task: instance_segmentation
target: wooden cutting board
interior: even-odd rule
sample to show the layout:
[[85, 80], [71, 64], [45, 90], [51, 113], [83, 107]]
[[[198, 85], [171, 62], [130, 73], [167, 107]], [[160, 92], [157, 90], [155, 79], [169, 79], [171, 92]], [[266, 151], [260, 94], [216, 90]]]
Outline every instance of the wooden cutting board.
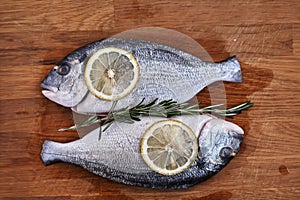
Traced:
[[[298, 0], [276, 1], [220, 1], [191, 1], [187, 0], [175, 1], [113, 0], [91, 1], [14, 1], [2, 0], [0, 6], [0, 137], [0, 199], [184, 199], [300, 199], [300, 68], [300, 4]], [[63, 142], [76, 140], [79, 136], [74, 132], [57, 133], [56, 129], [72, 125], [72, 114], [70, 109], [62, 107], [44, 98], [41, 94], [40, 82], [52, 67], [69, 52], [87, 43], [131, 29], [149, 26], [155, 26], [173, 29], [189, 36], [201, 44], [216, 62], [237, 54], [242, 66], [243, 84], [225, 83], [228, 107], [250, 100], [254, 102], [254, 107], [231, 120], [245, 130], [245, 139], [240, 152], [233, 161], [219, 173], [207, 181], [186, 190], [159, 190], [140, 188], [115, 183], [92, 174], [77, 166], [61, 163], [46, 167], [42, 164], [39, 155], [43, 141], [47, 139]], [[210, 104], [209, 91], [206, 89], [197, 95], [203, 106]]]

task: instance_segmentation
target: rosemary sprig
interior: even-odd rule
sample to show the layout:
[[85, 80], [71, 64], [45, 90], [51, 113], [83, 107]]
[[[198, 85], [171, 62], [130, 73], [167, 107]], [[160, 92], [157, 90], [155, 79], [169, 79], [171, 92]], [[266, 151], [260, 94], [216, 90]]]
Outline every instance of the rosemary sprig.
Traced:
[[[167, 118], [172, 116], [181, 115], [189, 115], [203, 113], [213, 113], [222, 116], [228, 117], [232, 117], [253, 106], [252, 102], [248, 101], [237, 106], [227, 109], [221, 109], [222, 104], [213, 105], [199, 109], [198, 104], [192, 105], [187, 104], [189, 103], [178, 103], [172, 100], [165, 100], [157, 103], [158, 98], [149, 103], [143, 105], [144, 99], [140, 103], [135, 106], [131, 108], [127, 107], [114, 111], [117, 102], [114, 102], [110, 110], [107, 115], [102, 115], [100, 116], [94, 115], [90, 117], [85, 121], [79, 124], [66, 128], [60, 129], [57, 131], [75, 130], [79, 128], [86, 127], [99, 122], [100, 127], [99, 140], [101, 136], [101, 133], [111, 126], [115, 121], [125, 123], [133, 123], [136, 121], [140, 121], [142, 116], [150, 116], [163, 117]], [[102, 132], [102, 126], [106, 125]]]

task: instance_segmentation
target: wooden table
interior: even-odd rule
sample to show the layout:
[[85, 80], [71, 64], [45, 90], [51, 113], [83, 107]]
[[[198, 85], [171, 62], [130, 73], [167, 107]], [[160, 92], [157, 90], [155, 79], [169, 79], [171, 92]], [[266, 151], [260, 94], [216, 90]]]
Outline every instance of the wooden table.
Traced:
[[[176, 1], [113, 0], [91, 1], [16, 1], [2, 0], [0, 6], [0, 72], [0, 150], [0, 199], [34, 199], [38, 198], [55, 199], [202, 199], [300, 199], [300, 87], [300, 4], [298, 0], [276, 1], [245, 1], [241, 0], [231, 1], [190, 1], [186, 0]], [[247, 100], [252, 100], [256, 106], [231, 120], [245, 129], [246, 135], [240, 153], [230, 164], [214, 177], [189, 189], [170, 191], [139, 188], [115, 183], [92, 174], [77, 166], [61, 163], [46, 167], [42, 164], [39, 155], [43, 141], [47, 139], [63, 142], [75, 140], [79, 137], [75, 132], [57, 133], [56, 129], [73, 124], [71, 111], [48, 100], [42, 96], [39, 84], [50, 69], [69, 52], [87, 43], [130, 29], [149, 26], [163, 27], [179, 31], [191, 37], [204, 47], [215, 61], [219, 61], [231, 55], [237, 55], [242, 64], [243, 84], [225, 83], [228, 105], [232, 106]], [[203, 90], [197, 97], [205, 103], [209, 104], [208, 90]]]

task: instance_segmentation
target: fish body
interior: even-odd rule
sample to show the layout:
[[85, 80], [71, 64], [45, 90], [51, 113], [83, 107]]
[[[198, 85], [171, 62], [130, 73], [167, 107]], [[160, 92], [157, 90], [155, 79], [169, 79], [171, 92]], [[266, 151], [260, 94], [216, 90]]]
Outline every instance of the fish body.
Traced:
[[71, 53], [55, 66], [41, 83], [41, 87], [45, 89], [41, 92], [49, 99], [57, 103], [67, 107], [72, 107], [73, 110], [79, 113], [95, 113], [108, 112], [111, 107], [112, 102], [99, 99], [91, 94], [86, 87], [84, 80], [84, 72], [87, 61], [97, 50], [110, 47], [119, 48], [128, 51], [134, 56], [140, 67], [140, 77], [136, 86], [130, 94], [119, 101], [115, 109], [119, 109], [122, 107], [133, 106], [139, 103], [143, 98], [146, 103], [158, 98], [159, 101], [172, 99], [180, 103], [185, 102], [189, 100], [205, 87], [214, 82], [221, 81], [242, 82], [241, 72], [239, 63], [235, 56], [228, 59], [220, 63], [206, 62], [192, 55], [171, 47], [151, 42], [127, 39], [109, 38], [89, 44], [78, 49]]
[[186, 170], [176, 175], [166, 176], [155, 172], [149, 168], [142, 158], [140, 151], [140, 146], [141, 138], [145, 130], [154, 123], [163, 119], [154, 117], [145, 117], [140, 121], [133, 124], [120, 123], [116, 122], [108, 129], [103, 133], [99, 142], [98, 137], [99, 129], [94, 130], [79, 140], [64, 144], [46, 140], [41, 151], [41, 157], [45, 165], [48, 165], [57, 162], [66, 162], [81, 166], [91, 172], [107, 179], [121, 183], [137, 186], [155, 188], [170, 188], [174, 189], [183, 188], [187, 188], [205, 180], [215, 174], [223, 168], [239, 150], [243, 137], [243, 130], [235, 124], [207, 115], [193, 115], [189, 116], [180, 116], [175, 118], [190, 126], [198, 138], [199, 151], [197, 157], [193, 164]]

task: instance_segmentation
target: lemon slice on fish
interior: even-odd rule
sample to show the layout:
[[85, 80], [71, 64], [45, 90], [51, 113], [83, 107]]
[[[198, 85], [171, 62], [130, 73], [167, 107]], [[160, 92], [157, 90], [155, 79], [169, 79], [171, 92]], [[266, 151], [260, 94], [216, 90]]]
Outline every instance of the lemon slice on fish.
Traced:
[[131, 53], [125, 50], [111, 47], [107, 48], [101, 49], [94, 53], [89, 59], [87, 63], [84, 75], [85, 82], [89, 91], [94, 95], [99, 98], [103, 100], [114, 101], [121, 99], [128, 95], [135, 87], [139, 79], [140, 71], [139, 64]]
[[175, 120], [163, 120], [155, 123], [146, 130], [142, 138], [141, 143], [141, 153], [142, 157], [147, 165], [154, 171], [164, 175], [174, 175], [184, 171], [194, 162], [197, 156], [198, 152], [198, 144], [197, 139], [194, 133], [190, 127], [183, 123], [179, 121]]

